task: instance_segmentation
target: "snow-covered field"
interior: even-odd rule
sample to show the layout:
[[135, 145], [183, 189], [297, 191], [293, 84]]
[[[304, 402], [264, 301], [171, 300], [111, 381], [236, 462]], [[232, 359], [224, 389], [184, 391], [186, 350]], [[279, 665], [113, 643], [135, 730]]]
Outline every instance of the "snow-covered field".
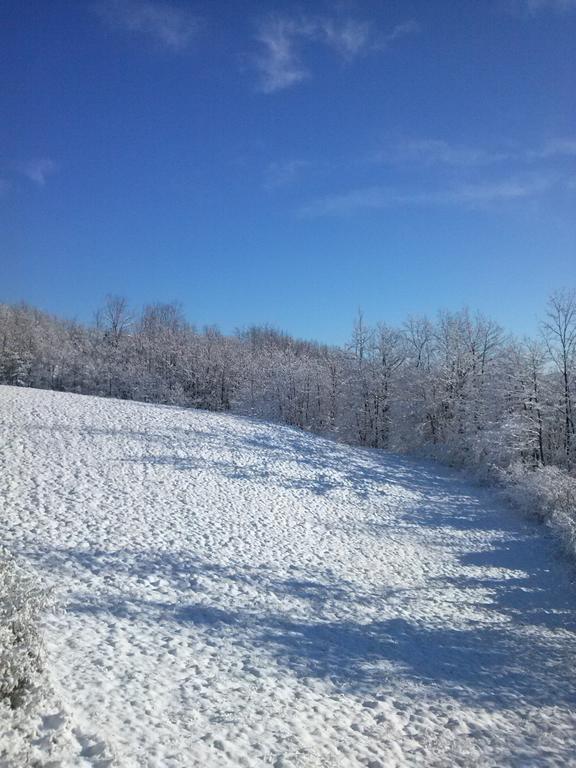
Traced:
[[487, 491], [477, 489], [447, 469], [378, 452], [347, 448], [290, 429], [224, 415], [0, 386], [0, 492], [3, 542], [56, 590], [62, 610], [48, 618], [45, 633], [52, 692], [38, 721], [34, 755], [54, 766], [185, 767], [462, 766], [576, 766], [576, 592], [572, 569], [542, 527], [516, 516]]

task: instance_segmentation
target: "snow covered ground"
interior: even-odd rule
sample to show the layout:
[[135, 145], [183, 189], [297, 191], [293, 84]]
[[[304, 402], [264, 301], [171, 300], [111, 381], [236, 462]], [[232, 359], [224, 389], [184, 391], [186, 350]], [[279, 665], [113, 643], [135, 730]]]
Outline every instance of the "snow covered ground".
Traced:
[[576, 766], [576, 590], [571, 567], [542, 527], [516, 516], [487, 491], [479, 490], [448, 469], [382, 453], [340, 446], [290, 429], [224, 415], [0, 386], [0, 494], [4, 543], [56, 589], [63, 610], [48, 618], [45, 633], [53, 695], [37, 723], [35, 756], [60, 766], [191, 767], [466, 766]]

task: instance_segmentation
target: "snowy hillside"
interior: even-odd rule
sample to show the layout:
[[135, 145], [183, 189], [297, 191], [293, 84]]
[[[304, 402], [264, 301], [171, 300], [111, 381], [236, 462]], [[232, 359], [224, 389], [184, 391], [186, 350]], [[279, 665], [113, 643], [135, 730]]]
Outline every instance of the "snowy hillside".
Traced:
[[39, 719], [33, 755], [56, 765], [134, 768], [273, 766], [280, 768], [431, 766], [576, 766], [576, 594], [571, 572], [543, 528], [524, 520], [449, 470], [378, 452], [340, 446], [291, 429], [225, 415], [0, 386], [0, 490], [3, 543], [48, 584], [54, 585], [62, 609], [48, 618], [45, 633], [52, 692]]

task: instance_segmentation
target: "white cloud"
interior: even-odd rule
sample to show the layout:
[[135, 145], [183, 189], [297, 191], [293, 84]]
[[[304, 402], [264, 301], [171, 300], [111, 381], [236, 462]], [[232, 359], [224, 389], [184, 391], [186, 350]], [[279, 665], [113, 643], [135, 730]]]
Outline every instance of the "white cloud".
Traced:
[[442, 189], [405, 191], [389, 187], [378, 186], [353, 190], [342, 194], [328, 196], [311, 202], [300, 211], [301, 215], [308, 217], [336, 216], [349, 214], [362, 210], [377, 210], [395, 207], [456, 206], [475, 208], [502, 202], [533, 198], [548, 191], [558, 183], [558, 178], [547, 174], [529, 174], [522, 176], [473, 183], [461, 184]]
[[383, 50], [395, 41], [418, 31], [419, 27], [415, 21], [409, 21], [396, 25], [389, 33], [382, 35], [376, 30], [371, 22], [364, 22], [351, 19], [320, 19], [318, 22], [319, 38], [345, 59], [350, 60], [358, 56], [374, 51]]
[[319, 19], [317, 23], [316, 37], [334, 50], [345, 59], [350, 60], [374, 46], [374, 31], [371, 23], [352, 19], [327, 19]]
[[187, 7], [151, 0], [101, 0], [96, 7], [98, 14], [111, 26], [132, 33], [141, 34], [153, 39], [162, 46], [175, 52], [181, 52], [190, 46], [196, 38], [198, 33], [198, 20]]
[[55, 162], [49, 158], [45, 157], [30, 160], [20, 166], [21, 171], [29, 180], [42, 187], [46, 184], [48, 177], [57, 171], [57, 166]]
[[260, 45], [260, 51], [255, 58], [255, 63], [260, 75], [260, 87], [263, 92], [270, 93], [288, 88], [309, 77], [310, 73], [304, 62], [303, 48], [311, 44], [321, 44], [331, 49], [341, 58], [349, 62], [361, 55], [374, 51], [381, 50], [399, 38], [414, 32], [417, 28], [413, 21], [398, 25], [386, 36], [381, 36], [371, 22], [339, 17], [290, 17], [270, 14], [259, 26], [256, 39]]
[[261, 45], [262, 51], [256, 59], [256, 65], [261, 77], [260, 84], [262, 90], [268, 94], [291, 86], [308, 77], [308, 72], [302, 63], [299, 48], [299, 40], [304, 34], [304, 28], [301, 23], [283, 18], [269, 18], [261, 26], [256, 38]]

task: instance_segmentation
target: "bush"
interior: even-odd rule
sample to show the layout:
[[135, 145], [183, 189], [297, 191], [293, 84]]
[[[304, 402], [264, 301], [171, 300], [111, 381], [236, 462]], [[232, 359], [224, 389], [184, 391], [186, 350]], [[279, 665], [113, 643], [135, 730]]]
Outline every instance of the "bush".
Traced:
[[514, 504], [525, 512], [536, 516], [548, 523], [570, 553], [576, 556], [576, 479], [560, 468], [552, 466], [530, 470], [520, 464], [515, 464], [501, 473], [500, 478], [505, 490], [505, 494]]
[[26, 703], [26, 699], [32, 695], [39, 682], [42, 669], [42, 647], [39, 629], [39, 621], [42, 613], [47, 609], [50, 598], [48, 593], [37, 586], [33, 579], [27, 576], [11, 555], [4, 551], [0, 551], [0, 704], [14, 710]]

